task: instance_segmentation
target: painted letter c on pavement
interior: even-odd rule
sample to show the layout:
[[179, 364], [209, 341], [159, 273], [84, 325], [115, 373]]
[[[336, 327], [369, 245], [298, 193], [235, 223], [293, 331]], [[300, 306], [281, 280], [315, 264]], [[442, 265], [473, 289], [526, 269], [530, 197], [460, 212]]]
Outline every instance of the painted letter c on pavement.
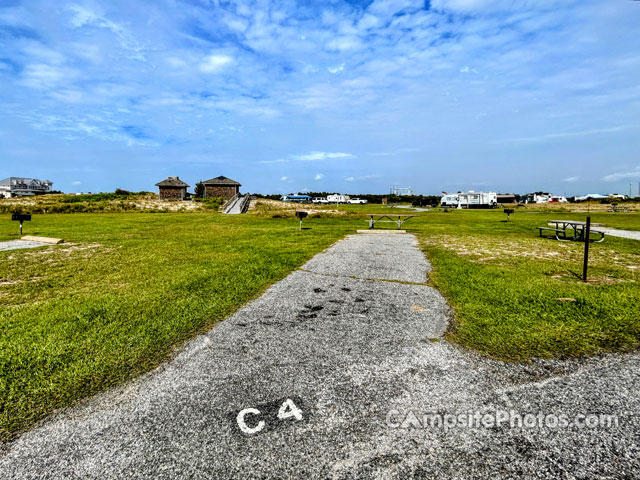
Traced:
[[239, 427], [242, 432], [249, 434], [253, 434], [259, 432], [264, 429], [266, 423], [262, 420], [260, 420], [255, 427], [250, 427], [246, 424], [245, 420], [245, 416], [249, 414], [255, 415], [259, 415], [262, 413], [260, 411], [254, 408], [246, 408], [239, 412], [237, 416], [237, 422]]

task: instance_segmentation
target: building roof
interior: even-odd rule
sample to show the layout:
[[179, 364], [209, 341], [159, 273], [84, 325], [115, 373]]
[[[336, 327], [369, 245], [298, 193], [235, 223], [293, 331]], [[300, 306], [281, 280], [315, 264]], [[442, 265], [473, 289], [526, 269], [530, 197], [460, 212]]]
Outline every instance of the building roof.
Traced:
[[184, 182], [180, 180], [178, 176], [171, 176], [166, 179], [160, 182], [155, 184], [156, 186], [161, 187], [188, 187], [191, 185], [189, 185]]
[[235, 181], [224, 176], [219, 176], [203, 182], [201, 182], [205, 185], [215, 185], [236, 186], [241, 186], [241, 184]]
[[38, 179], [25, 177], [8, 177], [0, 181], [0, 185], [5, 186], [9, 185], [13, 185], [19, 183], [29, 184], [35, 181], [36, 183], [53, 184], [53, 182], [46, 180], [42, 181]]

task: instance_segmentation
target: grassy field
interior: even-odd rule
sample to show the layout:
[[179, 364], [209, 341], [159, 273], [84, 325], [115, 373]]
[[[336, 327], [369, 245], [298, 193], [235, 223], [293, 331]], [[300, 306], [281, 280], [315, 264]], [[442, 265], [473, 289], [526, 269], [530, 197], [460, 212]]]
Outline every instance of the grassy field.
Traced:
[[[213, 213], [152, 213], [48, 214], [34, 216], [33, 221], [25, 224], [25, 234], [63, 237], [69, 244], [32, 250], [0, 252], [0, 439], [5, 440], [56, 409], [138, 375], [167, 359], [175, 346], [209, 328], [345, 234], [366, 226], [364, 212], [409, 212], [380, 206], [330, 206], [304, 221], [309, 230], [298, 230], [293, 211], [300, 207], [265, 204], [246, 215], [226, 216]], [[585, 219], [582, 213], [535, 212], [528, 208], [517, 211], [508, 224], [502, 211], [421, 212], [406, 224], [407, 230], [416, 234], [435, 269], [429, 281], [447, 297], [457, 316], [448, 339], [502, 360], [526, 360], [532, 357], [558, 358], [612, 351], [629, 351], [640, 347], [638, 303], [640, 299], [640, 242], [608, 237], [604, 243], [592, 245], [589, 284], [580, 282], [582, 245], [538, 238], [536, 227], [555, 217]], [[614, 227], [640, 230], [640, 213], [593, 213], [592, 220]], [[17, 224], [0, 215], [0, 240], [17, 239]]]
[[[39, 215], [25, 225], [25, 234], [62, 237], [70, 244], [40, 249], [0, 252], [0, 438], [5, 439], [57, 408], [121, 382], [151, 368], [166, 359], [175, 345], [209, 328], [321, 250], [353, 229], [353, 224], [315, 218], [311, 230], [298, 230], [296, 220], [249, 216], [225, 216], [217, 214], [122, 214], [103, 214]], [[0, 241], [16, 238], [17, 223], [2, 215], [0, 219]]]
[[[525, 360], [532, 357], [547, 358], [560, 358], [614, 351], [628, 351], [640, 348], [640, 242], [607, 236], [605, 242], [591, 245], [588, 284], [581, 281], [584, 244], [537, 238], [536, 226], [544, 226], [548, 220], [558, 218], [558, 213], [536, 213], [528, 210], [511, 215], [512, 222], [504, 222], [505, 216], [501, 211], [456, 211], [452, 213], [429, 213], [411, 226], [419, 236], [423, 249], [435, 268], [430, 281], [447, 297], [455, 312], [455, 323], [447, 335], [450, 340], [500, 359]], [[621, 228], [640, 229], [639, 213], [617, 214], [598, 213], [591, 215], [593, 221]], [[585, 214], [562, 214], [561, 218], [584, 220]]]

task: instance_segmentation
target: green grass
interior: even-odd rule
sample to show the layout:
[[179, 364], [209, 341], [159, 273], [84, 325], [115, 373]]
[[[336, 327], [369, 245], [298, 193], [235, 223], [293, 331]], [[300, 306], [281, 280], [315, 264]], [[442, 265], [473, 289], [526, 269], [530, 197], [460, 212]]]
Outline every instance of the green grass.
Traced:
[[[311, 230], [297, 230], [297, 221], [249, 216], [224, 216], [217, 214], [122, 214], [39, 215], [25, 225], [25, 234], [59, 237], [76, 244], [43, 249], [0, 252], [0, 438], [5, 439], [32, 424], [53, 410], [121, 382], [149, 369], [166, 359], [173, 347], [214, 325], [315, 254], [353, 229], [353, 224], [320, 219], [307, 220]], [[0, 219], [0, 240], [16, 238], [17, 223], [2, 215]]]
[[[640, 348], [640, 242], [607, 236], [604, 243], [590, 245], [589, 281], [586, 285], [581, 280], [584, 244], [536, 238], [536, 227], [558, 217], [558, 213], [515, 213], [509, 223], [503, 222], [505, 215], [499, 211], [459, 211], [452, 213], [431, 213], [412, 224], [435, 270], [431, 277], [431, 283], [445, 295], [455, 312], [455, 323], [447, 335], [450, 340], [500, 359], [511, 360], [526, 360], [532, 358], [562, 358], [616, 351], [630, 351]], [[640, 214], [629, 214], [625, 217], [605, 213], [592, 216], [592, 220], [619, 227], [640, 227]], [[585, 219], [584, 214], [562, 214], [561, 218]]]
[[[25, 234], [61, 237], [73, 244], [0, 253], [0, 439], [7, 440], [54, 410], [123, 382], [165, 361], [176, 346], [215, 325], [322, 249], [358, 228], [366, 228], [364, 213], [410, 213], [374, 204], [338, 206], [345, 214], [305, 218], [302, 232], [295, 218], [273, 218], [271, 213], [228, 216], [212, 213], [124, 213], [35, 215], [25, 226]], [[560, 358], [614, 351], [628, 351], [640, 348], [638, 303], [640, 299], [640, 269], [628, 267], [640, 266], [640, 242], [609, 237], [601, 244], [593, 244], [589, 285], [580, 282], [582, 244], [539, 239], [536, 228], [553, 218], [585, 219], [584, 213], [533, 213], [529, 210], [516, 212], [508, 224], [502, 211], [424, 212], [404, 225], [408, 231], [416, 234], [434, 267], [430, 282], [448, 298], [456, 317], [447, 339], [500, 359]], [[621, 228], [640, 229], [640, 213], [618, 214], [592, 213], [593, 221]], [[0, 240], [17, 239], [18, 224], [5, 215], [0, 216]]]

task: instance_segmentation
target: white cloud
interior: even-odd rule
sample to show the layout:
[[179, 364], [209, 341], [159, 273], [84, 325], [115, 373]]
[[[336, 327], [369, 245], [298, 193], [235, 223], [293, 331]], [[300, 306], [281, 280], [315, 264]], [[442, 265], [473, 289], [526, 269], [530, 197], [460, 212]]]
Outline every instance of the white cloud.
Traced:
[[27, 65], [24, 70], [22, 83], [32, 88], [43, 89], [51, 88], [63, 84], [68, 84], [77, 76], [77, 72], [68, 68], [42, 64]]
[[72, 185], [79, 185], [83, 182], [79, 181], [74, 181], [73, 180]]
[[634, 169], [630, 171], [624, 172], [620, 172], [608, 175], [603, 177], [603, 180], [607, 182], [612, 182], [631, 179], [640, 179], [640, 165]]
[[343, 63], [337, 66], [327, 68], [328, 72], [329, 72], [335, 75], [344, 71], [345, 64]]
[[308, 154], [294, 156], [290, 157], [295, 160], [302, 161], [314, 161], [331, 159], [340, 158], [346, 158], [353, 157], [353, 155], [348, 153], [336, 152], [321, 152], [315, 151]]
[[314, 176], [314, 180], [319, 181], [317, 180], [322, 180], [324, 178], [324, 174], [320, 173], [319, 173]]
[[530, 142], [536, 142], [569, 138], [602, 134], [613, 133], [638, 128], [638, 125], [631, 124], [629, 125], [621, 125], [613, 127], [601, 128], [597, 128], [580, 131], [572, 132], [556, 133], [530, 137], [525, 137], [509, 139], [505, 140], [505, 142], [525, 143]]
[[326, 44], [326, 49], [333, 51], [340, 51], [353, 50], [362, 48], [362, 44], [360, 40], [356, 37], [350, 36], [344, 36], [333, 39]]
[[122, 49], [127, 51], [127, 56], [132, 59], [139, 60], [145, 60], [144, 54], [145, 50], [128, 30], [123, 26], [85, 7], [74, 5], [68, 8], [74, 13], [70, 23], [76, 28], [93, 27], [108, 29], [118, 40]]
[[495, 8], [502, 5], [508, 5], [508, 2], [504, 2], [503, 0], [431, 0], [431, 9], [468, 13], [481, 10], [482, 11], [486, 11], [489, 7]]
[[183, 68], [187, 66], [187, 64], [183, 59], [176, 57], [167, 57], [165, 60], [167, 64], [173, 68], [178, 69], [179, 69]]
[[568, 183], [574, 183], [578, 181], [579, 179], [579, 177], [575, 176], [571, 176], [573, 177], [568, 177], [563, 179], [562, 181]]
[[206, 57], [200, 65], [200, 70], [205, 73], [217, 73], [221, 71], [233, 62], [233, 58], [227, 55], [221, 54], [213, 54]]
[[334, 159], [341, 158], [356, 158], [352, 154], [340, 152], [326, 152], [314, 151], [307, 154], [297, 155], [290, 155], [285, 158], [280, 158], [273, 160], [263, 160], [257, 163], [281, 163], [299, 161], [317, 161]]
[[286, 181], [288, 178], [287, 176], [283, 176], [279, 179], [282, 181]]
[[383, 176], [379, 174], [368, 174], [366, 175], [358, 176], [356, 177], [352, 176], [345, 178], [345, 182], [362, 181], [373, 180], [383, 178]]
[[367, 13], [362, 17], [358, 23], [358, 28], [362, 29], [367, 30], [376, 26], [380, 23], [380, 20], [375, 16]]

